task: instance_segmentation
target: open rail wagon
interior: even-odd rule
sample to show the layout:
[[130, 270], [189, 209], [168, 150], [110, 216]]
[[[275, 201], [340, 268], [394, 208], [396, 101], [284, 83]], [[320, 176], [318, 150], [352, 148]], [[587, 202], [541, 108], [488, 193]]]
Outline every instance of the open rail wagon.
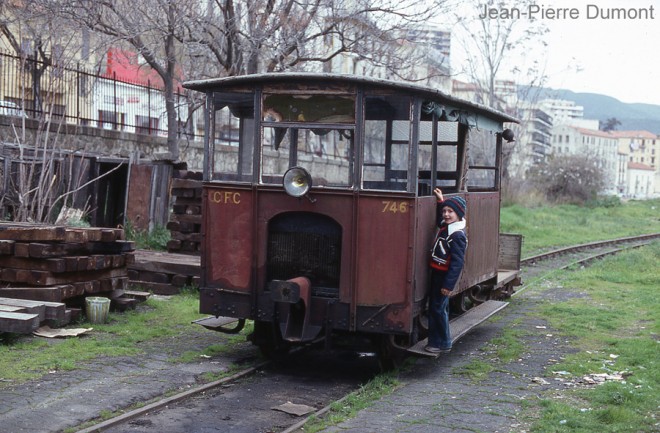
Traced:
[[[443, 94], [434, 88], [348, 75], [281, 73], [243, 76], [188, 82], [183, 87], [206, 93], [206, 115], [201, 264], [200, 311], [214, 316], [204, 321], [207, 328], [236, 333], [248, 319], [255, 323], [251, 341], [268, 356], [287, 351], [290, 347], [324, 340], [327, 345], [346, 340], [370, 341], [386, 361], [404, 350], [418, 351], [426, 332], [426, 298], [429, 276], [429, 253], [435, 234], [436, 200], [431, 191], [438, 185], [446, 195], [462, 195], [468, 203], [467, 230], [469, 240], [464, 271], [452, 298], [452, 312], [470, 316], [469, 325], [451, 322], [455, 337], [500, 309], [518, 281], [521, 236], [499, 234], [500, 202], [500, 171], [503, 140], [514, 139], [503, 123], [517, 121], [506, 114]], [[229, 326], [227, 318], [239, 323]]]

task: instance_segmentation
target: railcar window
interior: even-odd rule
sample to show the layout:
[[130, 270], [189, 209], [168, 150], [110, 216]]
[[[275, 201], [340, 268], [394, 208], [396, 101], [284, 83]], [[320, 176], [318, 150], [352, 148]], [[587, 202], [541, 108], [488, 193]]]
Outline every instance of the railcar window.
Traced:
[[270, 94], [264, 96], [263, 107], [263, 120], [270, 122], [304, 122], [327, 123], [347, 123], [351, 124], [355, 122], [355, 96], [309, 95]]
[[367, 189], [407, 191], [407, 174], [409, 167], [410, 141], [410, 107], [411, 101], [410, 97], [394, 96], [367, 96], [365, 100], [365, 114], [366, 112], [363, 157], [362, 188]]
[[214, 118], [211, 128], [211, 136], [210, 151], [208, 157], [207, 166], [212, 172], [212, 180], [239, 181], [248, 182], [252, 180], [252, 167], [254, 140], [254, 98], [252, 93], [215, 93], [212, 98], [215, 107]]
[[353, 145], [353, 129], [330, 129], [263, 126], [263, 137], [261, 171], [262, 175], [261, 182], [267, 184], [281, 184], [282, 177], [288, 168], [295, 166], [303, 167], [313, 176], [313, 186], [350, 186], [352, 178], [352, 166], [349, 162]]
[[432, 195], [433, 186], [438, 186], [447, 192], [453, 192], [457, 190], [458, 172], [457, 160], [458, 156], [458, 122], [436, 121], [437, 135], [436, 133], [437, 146], [435, 184], [432, 180], [432, 169], [433, 159], [432, 154], [433, 132], [433, 120], [421, 120], [419, 130], [418, 171], [418, 195], [423, 196]]
[[468, 156], [469, 172], [467, 185], [469, 190], [492, 190], [498, 188], [497, 181], [498, 176], [497, 159], [497, 138], [494, 132], [483, 130], [479, 130], [473, 127], [469, 132], [469, 139]]
[[261, 184], [280, 184], [287, 169], [294, 166], [304, 167], [313, 177], [313, 186], [345, 187], [352, 185], [352, 154], [355, 118], [355, 95], [320, 95], [263, 94], [262, 129]]

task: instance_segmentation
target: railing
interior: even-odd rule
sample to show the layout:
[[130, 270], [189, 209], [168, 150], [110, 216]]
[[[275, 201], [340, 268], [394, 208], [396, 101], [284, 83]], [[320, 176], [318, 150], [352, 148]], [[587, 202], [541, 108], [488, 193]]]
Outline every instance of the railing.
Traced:
[[[90, 72], [79, 65], [72, 67], [46, 63], [37, 59], [36, 54], [18, 55], [0, 51], [0, 115], [22, 115], [32, 118], [63, 122], [70, 124], [89, 126], [148, 135], [167, 136], [168, 123], [162, 87], [148, 79], [143, 82], [133, 82], [118, 78], [116, 73], [108, 74]], [[175, 105], [177, 113], [177, 129], [180, 135], [201, 138], [201, 126], [190, 116], [189, 99], [184, 93], [175, 92]]]

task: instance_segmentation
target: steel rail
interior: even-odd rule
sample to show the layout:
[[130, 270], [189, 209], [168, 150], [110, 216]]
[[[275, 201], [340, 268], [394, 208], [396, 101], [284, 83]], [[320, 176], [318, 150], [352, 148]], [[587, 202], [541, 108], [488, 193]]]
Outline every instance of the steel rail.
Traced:
[[99, 432], [124, 423], [154, 410], [160, 409], [171, 404], [188, 398], [243, 377], [252, 374], [270, 364], [270, 361], [265, 361], [256, 365], [236, 373], [232, 375], [174, 395], [157, 401], [147, 405], [130, 411], [96, 424], [92, 426], [76, 432], [77, 433], [86, 433]]
[[594, 261], [610, 255], [618, 254], [618, 253], [647, 245], [653, 240], [660, 237], [660, 233], [620, 238], [603, 241], [598, 241], [564, 248], [541, 254], [521, 260], [521, 266], [525, 265], [529, 266], [539, 262], [563, 255], [601, 247], [605, 246], [637, 241], [638, 242], [642, 241], [643, 243], [603, 252], [592, 255], [553, 269], [525, 284], [519, 289], [514, 292], [512, 296], [518, 295], [525, 291], [531, 285], [547, 277], [557, 271], [580, 265], [586, 265]]
[[649, 241], [660, 238], [660, 233], [653, 234], [649, 234], [599, 241], [592, 242], [578, 245], [570, 246], [558, 249], [526, 258], [521, 260], [521, 265], [529, 265], [539, 261], [547, 260], [553, 257], [563, 255], [569, 253], [601, 247], [613, 244], [642, 241]]

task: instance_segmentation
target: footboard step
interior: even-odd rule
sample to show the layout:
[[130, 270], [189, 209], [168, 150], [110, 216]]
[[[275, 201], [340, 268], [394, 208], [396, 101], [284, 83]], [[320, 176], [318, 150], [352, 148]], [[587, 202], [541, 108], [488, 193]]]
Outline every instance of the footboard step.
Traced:
[[238, 319], [234, 318], [225, 317], [221, 316], [216, 318], [215, 316], [210, 316], [205, 318], [204, 318], [193, 321], [192, 323], [200, 325], [208, 329], [216, 331], [224, 326], [238, 321]]
[[[480, 324], [507, 306], [508, 302], [489, 300], [469, 310], [460, 316], [450, 321], [450, 327], [452, 338], [452, 344], [454, 343], [472, 329]], [[427, 344], [427, 338], [418, 342], [407, 350], [416, 354], [437, 358], [440, 354], [426, 352], [424, 348]]]

